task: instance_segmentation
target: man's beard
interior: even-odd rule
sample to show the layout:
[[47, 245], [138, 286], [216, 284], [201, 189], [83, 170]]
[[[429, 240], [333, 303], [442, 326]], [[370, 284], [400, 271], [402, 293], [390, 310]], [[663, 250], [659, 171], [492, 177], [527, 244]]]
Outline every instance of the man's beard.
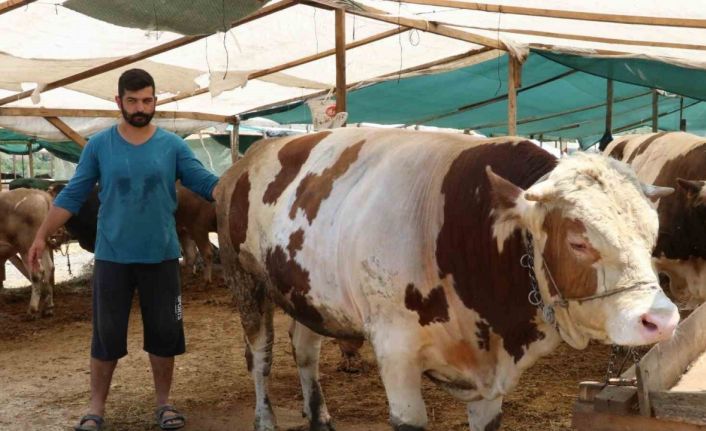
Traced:
[[127, 113], [124, 109], [121, 109], [122, 115], [125, 120], [131, 125], [139, 128], [147, 126], [150, 122], [154, 115], [154, 112], [150, 114], [139, 112], [132, 114]]

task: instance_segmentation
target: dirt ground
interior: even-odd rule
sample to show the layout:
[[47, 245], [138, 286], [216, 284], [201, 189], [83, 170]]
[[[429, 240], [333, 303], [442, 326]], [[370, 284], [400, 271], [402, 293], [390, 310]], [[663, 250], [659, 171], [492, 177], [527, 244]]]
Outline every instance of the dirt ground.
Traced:
[[[51, 318], [31, 321], [24, 317], [30, 294], [28, 288], [0, 290], [0, 430], [68, 430], [85, 411], [88, 395], [88, 364], [91, 324], [90, 287], [86, 279], [60, 284], [55, 290], [55, 315]], [[241, 326], [232, 306], [230, 293], [220, 281], [207, 286], [200, 278], [183, 272], [184, 316], [188, 353], [177, 358], [173, 402], [189, 416], [186, 430], [210, 431], [221, 430], [248, 431], [252, 429], [254, 390], [245, 365]], [[532, 431], [570, 430], [571, 410], [581, 380], [601, 379], [608, 361], [609, 347], [594, 344], [580, 353], [563, 344], [555, 353], [541, 361], [524, 375], [517, 390], [505, 399], [503, 430]], [[387, 409], [383, 386], [374, 366], [362, 373], [350, 374], [336, 370], [341, 356], [334, 342], [326, 341], [322, 350], [321, 379], [328, 406], [339, 431], [387, 431]], [[139, 307], [134, 307], [130, 326], [129, 355], [119, 363], [111, 389], [106, 416], [108, 430], [157, 430], [152, 418], [153, 392], [147, 356], [141, 349], [142, 340]], [[290, 319], [278, 312], [275, 320], [276, 336], [271, 384], [271, 398], [282, 430], [298, 429], [302, 424], [300, 389], [287, 334]], [[459, 431], [468, 429], [464, 405], [427, 381], [424, 390], [430, 422], [429, 431]], [[372, 364], [372, 353], [367, 343], [362, 354]]]

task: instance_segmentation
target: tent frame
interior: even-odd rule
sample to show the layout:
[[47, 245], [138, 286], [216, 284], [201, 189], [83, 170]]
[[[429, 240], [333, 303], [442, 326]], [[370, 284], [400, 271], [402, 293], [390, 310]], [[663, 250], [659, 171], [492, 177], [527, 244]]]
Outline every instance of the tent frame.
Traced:
[[[336, 48], [255, 72], [247, 78], [253, 79], [336, 54], [336, 80], [337, 110], [345, 110], [346, 89], [350, 87], [345, 80], [345, 51], [411, 29], [419, 30], [509, 52], [508, 48], [500, 41], [438, 22], [395, 16], [378, 9], [366, 6], [354, 7], [332, 0], [284, 0], [273, 5], [267, 6], [231, 24], [232, 28], [299, 4], [335, 11], [336, 27]], [[706, 28], [706, 19], [686, 19], [608, 14], [534, 8], [469, 2], [454, 0], [402, 0], [407, 3], [500, 13], [558, 18], [646, 25]], [[100, 65], [48, 84], [41, 91], [46, 91], [68, 85], [205, 38], [208, 34], [182, 37], [156, 47]], [[398, 28], [345, 45], [345, 13], [398, 25]], [[516, 134], [516, 90], [521, 87], [521, 62], [509, 54], [508, 81], [508, 134]], [[86, 141], [59, 119], [59, 115], [42, 112], [35, 115], [44, 117], [68, 137], [82, 146]], [[36, 0], [11, 0], [0, 3], [0, 14], [31, 3]], [[35, 90], [28, 90], [0, 99], [0, 105], [30, 97]], [[194, 92], [165, 99], [158, 104], [164, 104], [205, 93], [208, 89], [200, 89]], [[551, 49], [551, 46], [533, 43], [532, 47], [539, 49]], [[617, 51], [597, 50], [601, 54], [626, 54]], [[229, 124], [237, 124], [237, 117], [224, 117]], [[0, 108], [0, 115], [10, 115], [4, 108]], [[611, 42], [619, 40], [606, 39], [598, 42]], [[63, 110], [62, 116], [74, 116]], [[187, 118], [181, 112], [177, 118]], [[98, 110], [73, 110], [87, 112]], [[610, 125], [607, 117], [606, 124]]]

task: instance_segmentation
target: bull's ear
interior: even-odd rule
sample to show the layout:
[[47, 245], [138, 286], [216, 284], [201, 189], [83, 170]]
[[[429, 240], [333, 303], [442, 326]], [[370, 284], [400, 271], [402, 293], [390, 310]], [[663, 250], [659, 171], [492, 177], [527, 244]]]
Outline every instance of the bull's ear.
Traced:
[[495, 219], [502, 222], [505, 221], [520, 222], [531, 204], [524, 196], [526, 192], [521, 188], [502, 177], [494, 173], [488, 165], [486, 171], [489, 180]]
[[703, 181], [699, 181], [687, 180], [681, 178], [677, 178], [677, 183], [679, 187], [686, 191], [688, 196], [693, 198], [699, 195], [703, 187], [704, 183]]

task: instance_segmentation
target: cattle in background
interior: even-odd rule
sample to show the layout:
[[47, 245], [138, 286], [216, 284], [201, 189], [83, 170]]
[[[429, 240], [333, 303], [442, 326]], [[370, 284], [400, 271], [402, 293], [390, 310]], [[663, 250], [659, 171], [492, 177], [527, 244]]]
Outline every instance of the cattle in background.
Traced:
[[[213, 249], [208, 237], [208, 231], [216, 232], [215, 209], [213, 205], [194, 193], [177, 183], [177, 194], [178, 206], [175, 214], [177, 231], [187, 264], [193, 265], [195, 258], [195, 246], [199, 249], [205, 263], [204, 277], [210, 282], [213, 257]], [[83, 249], [92, 253], [94, 252], [97, 229], [97, 221], [100, 204], [98, 187], [95, 187], [80, 209], [78, 214], [72, 216], [65, 226], [70, 235], [77, 240]], [[63, 188], [64, 184], [57, 184], [50, 187], [49, 192], [55, 197]]]
[[212, 267], [214, 248], [209, 239], [209, 232], [217, 232], [215, 205], [178, 183], [176, 186], [178, 206], [175, 214], [176, 226], [179, 239], [183, 251], [185, 264], [191, 268], [195, 264], [197, 248], [204, 262], [204, 277], [207, 282], [212, 282]]
[[[304, 412], [313, 431], [333, 429], [317, 375], [321, 336], [368, 339], [373, 347], [390, 406], [390, 418], [395, 430], [423, 430], [428, 421], [420, 386], [423, 374], [466, 402], [471, 431], [491, 431], [499, 429], [503, 396], [515, 387], [522, 372], [556, 347], [562, 339], [577, 349], [585, 348], [590, 339], [623, 345], [643, 345], [670, 338], [680, 318], [676, 306], [663, 294], [652, 266], [650, 253], [657, 236], [658, 218], [645, 195], [656, 191], [642, 187], [628, 166], [604, 156], [580, 154], [558, 160], [532, 143], [516, 138], [484, 139], [462, 135], [378, 129], [352, 128], [258, 142], [222, 177], [217, 192], [217, 215], [222, 264], [235, 295], [247, 341], [246, 359], [256, 387], [255, 430], [275, 430], [276, 423], [267, 389], [272, 358], [274, 302], [297, 320], [290, 337], [304, 395]], [[527, 301], [532, 287], [527, 270], [520, 265], [521, 258], [535, 272], [538, 283], [533, 305]]]
[[676, 193], [658, 200], [659, 230], [658, 241], [653, 253], [655, 264], [664, 281], [665, 291], [682, 307], [691, 309], [706, 301], [706, 190], [703, 186], [706, 179], [706, 138], [682, 132], [628, 135], [617, 138], [608, 145], [604, 153], [630, 164], [640, 180], [651, 184], [676, 188]]
[[51, 196], [43, 191], [28, 189], [19, 189], [15, 190], [0, 192], [0, 261], [4, 265], [6, 260], [10, 259], [19, 253], [30, 277], [32, 285], [30, 302], [28, 312], [30, 316], [35, 317], [39, 315], [46, 316], [53, 314], [53, 289], [52, 282], [53, 266], [51, 254], [51, 248], [47, 248], [40, 260], [40, 267], [37, 271], [33, 271], [29, 268], [27, 254], [37, 231], [44, 219], [51, 205]]

